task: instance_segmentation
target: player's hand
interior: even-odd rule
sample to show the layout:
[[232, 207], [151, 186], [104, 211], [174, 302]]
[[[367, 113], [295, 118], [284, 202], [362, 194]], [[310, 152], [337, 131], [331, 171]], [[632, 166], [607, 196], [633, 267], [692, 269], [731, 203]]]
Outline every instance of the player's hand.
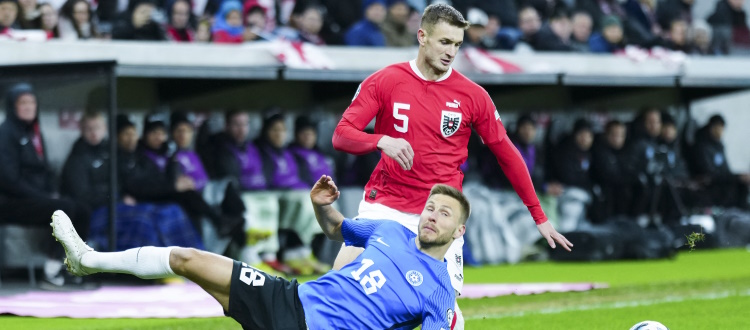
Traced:
[[340, 192], [331, 177], [324, 174], [315, 184], [311, 190], [310, 196], [313, 204], [317, 206], [324, 206], [329, 205], [336, 201], [340, 197]]
[[544, 223], [537, 225], [537, 227], [542, 237], [546, 239], [548, 243], [553, 249], [556, 248], [555, 242], [559, 243], [565, 250], [570, 251], [573, 246], [573, 244], [567, 240], [564, 236], [556, 231], [549, 221], [544, 222]]
[[195, 184], [193, 180], [189, 176], [185, 176], [183, 175], [178, 177], [175, 183], [175, 190], [178, 192], [182, 192], [191, 190], [195, 190]]
[[410, 170], [413, 165], [414, 152], [409, 142], [402, 138], [396, 139], [388, 136], [384, 136], [377, 142], [377, 148], [381, 150], [389, 157], [393, 159], [405, 170]]

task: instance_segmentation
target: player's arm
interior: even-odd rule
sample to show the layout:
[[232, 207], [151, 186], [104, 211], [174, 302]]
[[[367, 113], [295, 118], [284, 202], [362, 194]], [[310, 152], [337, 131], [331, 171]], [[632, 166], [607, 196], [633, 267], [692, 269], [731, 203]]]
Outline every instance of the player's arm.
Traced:
[[344, 241], [341, 230], [341, 226], [345, 219], [342, 214], [330, 205], [340, 197], [340, 192], [330, 176], [324, 175], [317, 181], [311, 190], [311, 198], [316, 218], [322, 230], [329, 239], [339, 241]]
[[448, 283], [448, 287], [442, 288], [435, 290], [425, 302], [422, 314], [422, 330], [430, 330], [453, 329], [455, 324], [454, 319], [454, 314], [453, 310], [455, 303], [455, 296], [452, 288]]
[[496, 158], [500, 166], [516, 192], [530, 212], [537, 225], [539, 232], [548, 242], [551, 247], [555, 248], [555, 241], [562, 245], [564, 249], [569, 250], [573, 245], [562, 235], [557, 232], [548, 221], [542, 209], [534, 188], [528, 169], [522, 157], [517, 149], [511, 142], [496, 110], [489, 96], [485, 92], [485, 97], [474, 118], [473, 124], [477, 132]]
[[410, 169], [413, 163], [414, 153], [409, 143], [401, 138], [395, 138], [381, 134], [369, 134], [364, 132], [365, 128], [377, 115], [384, 106], [381, 101], [375, 75], [366, 78], [359, 87], [351, 104], [344, 113], [334, 132], [332, 140], [333, 145], [336, 150], [356, 155], [363, 155], [380, 149], [389, 157], [397, 161], [402, 168], [406, 170]]

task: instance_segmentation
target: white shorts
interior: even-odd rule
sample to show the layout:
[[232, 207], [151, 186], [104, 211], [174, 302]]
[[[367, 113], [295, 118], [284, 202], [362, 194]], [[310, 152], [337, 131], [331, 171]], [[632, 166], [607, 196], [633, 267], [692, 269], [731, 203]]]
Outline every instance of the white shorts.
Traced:
[[[377, 220], [393, 220], [401, 224], [416, 234], [418, 230], [420, 215], [402, 212], [381, 204], [373, 203], [368, 203], [363, 200], [360, 203], [357, 217], [355, 219], [359, 218]], [[453, 288], [460, 294], [462, 290], [464, 277], [463, 274], [463, 250], [464, 240], [462, 236], [459, 239], [455, 240], [449, 248], [446, 254], [447, 266]]]

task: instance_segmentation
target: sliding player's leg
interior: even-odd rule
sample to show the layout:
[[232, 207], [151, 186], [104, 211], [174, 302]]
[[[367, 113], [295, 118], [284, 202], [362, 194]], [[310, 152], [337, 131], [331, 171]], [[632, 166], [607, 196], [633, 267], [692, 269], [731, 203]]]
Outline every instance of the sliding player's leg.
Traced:
[[225, 310], [228, 310], [231, 279], [233, 268], [233, 261], [229, 258], [190, 248], [168, 247], [155, 247], [151, 246], [135, 248], [120, 252], [98, 252], [86, 245], [77, 233], [70, 220], [64, 212], [56, 211], [52, 217], [53, 236], [63, 245], [66, 255], [65, 263], [72, 275], [81, 276], [104, 272], [129, 274], [146, 279], [162, 278], [177, 275], [183, 276], [199, 285], [219, 302]]
[[343, 244], [334, 262], [333, 267], [334, 270], [340, 270], [344, 266], [354, 261], [364, 250], [363, 248], [352, 246], [347, 246]]

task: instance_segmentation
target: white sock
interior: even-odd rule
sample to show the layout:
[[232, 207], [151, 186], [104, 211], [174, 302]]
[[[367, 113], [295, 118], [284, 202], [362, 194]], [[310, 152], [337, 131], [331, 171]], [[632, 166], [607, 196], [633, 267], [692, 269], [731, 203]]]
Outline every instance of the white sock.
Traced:
[[170, 252], [175, 247], [161, 247], [145, 246], [147, 247], [135, 248], [120, 252], [101, 252], [91, 251], [85, 254], [81, 261], [82, 266], [91, 273], [101, 272], [130, 274], [145, 279], [153, 279], [169, 277], [175, 275], [169, 264]]

